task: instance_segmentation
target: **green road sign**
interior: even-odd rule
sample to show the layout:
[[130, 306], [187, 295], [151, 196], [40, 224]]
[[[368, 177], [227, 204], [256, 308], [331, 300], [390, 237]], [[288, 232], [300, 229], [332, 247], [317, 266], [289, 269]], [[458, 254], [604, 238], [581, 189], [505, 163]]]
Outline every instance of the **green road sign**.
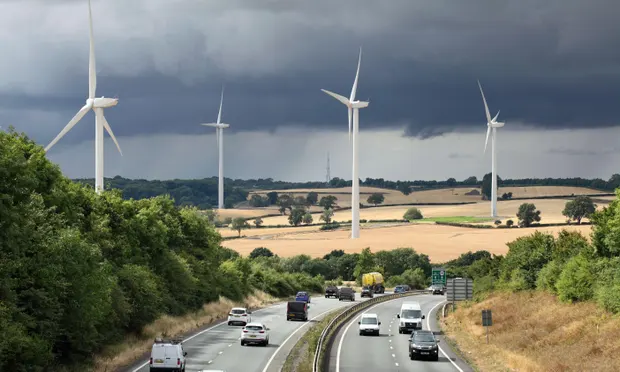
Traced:
[[433, 268], [432, 271], [432, 284], [435, 285], [446, 285], [447, 281], [446, 273], [444, 268]]

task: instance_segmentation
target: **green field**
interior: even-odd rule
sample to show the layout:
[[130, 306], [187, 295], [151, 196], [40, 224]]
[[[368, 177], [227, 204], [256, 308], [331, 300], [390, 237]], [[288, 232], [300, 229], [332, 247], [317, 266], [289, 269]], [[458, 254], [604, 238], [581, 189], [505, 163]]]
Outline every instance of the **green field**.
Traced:
[[486, 222], [493, 221], [493, 219], [488, 217], [483, 217], [461, 216], [450, 216], [446, 217], [437, 217], [425, 218], [418, 221], [429, 222], [437, 222], [458, 223], [481, 223]]

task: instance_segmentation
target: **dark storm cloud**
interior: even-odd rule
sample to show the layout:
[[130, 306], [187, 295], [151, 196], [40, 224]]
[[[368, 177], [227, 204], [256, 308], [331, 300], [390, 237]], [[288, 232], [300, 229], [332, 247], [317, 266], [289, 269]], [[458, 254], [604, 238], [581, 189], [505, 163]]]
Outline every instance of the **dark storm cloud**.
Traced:
[[[320, 91], [321, 87], [348, 96], [352, 85], [359, 45], [364, 45], [358, 99], [370, 99], [370, 107], [361, 111], [361, 129], [405, 126], [404, 135], [427, 139], [453, 131], [485, 130], [486, 119], [476, 80], [480, 78], [493, 116], [501, 109], [500, 120], [510, 123], [528, 123], [541, 128], [591, 128], [617, 125], [620, 112], [620, 23], [615, 19], [620, 10], [618, 1], [551, 0], [543, 2], [531, 0], [515, 2], [480, 1], [433, 1], [393, 0], [389, 2], [329, 1], [247, 1], [207, 2], [179, 1], [173, 6], [162, 0], [93, 2], [99, 76], [98, 95], [120, 96], [120, 105], [105, 112], [117, 136], [169, 133], [193, 134], [207, 131], [198, 123], [215, 121], [221, 85], [226, 84], [223, 120], [232, 125], [230, 131], [269, 130], [279, 126], [302, 126], [315, 130], [346, 130], [346, 108]], [[66, 121], [50, 123], [44, 130], [30, 124], [36, 138], [44, 142], [51, 139], [83, 104], [87, 89], [87, 38], [74, 36], [86, 30], [83, 4], [77, 1], [36, 2], [30, 1], [0, 3], [31, 29], [39, 16], [50, 22], [67, 17], [67, 26], [55, 35], [14, 36], [5, 44], [2, 66], [9, 66], [5, 85], [0, 84], [0, 109], [25, 110], [32, 108], [66, 115]], [[20, 53], [36, 47], [47, 47], [45, 57], [37, 64]], [[92, 128], [78, 129], [66, 141], [79, 141], [92, 136]], [[30, 7], [37, 7], [40, 12], [28, 18]], [[30, 83], [40, 77], [46, 84]], [[41, 70], [51, 70], [43, 77]]]

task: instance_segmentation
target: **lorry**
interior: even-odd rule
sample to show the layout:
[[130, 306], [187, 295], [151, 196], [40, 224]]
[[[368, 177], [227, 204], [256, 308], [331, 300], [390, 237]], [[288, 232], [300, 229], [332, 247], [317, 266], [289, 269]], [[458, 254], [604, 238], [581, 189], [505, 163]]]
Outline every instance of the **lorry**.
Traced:
[[385, 291], [384, 283], [384, 279], [382, 274], [377, 272], [372, 272], [370, 273], [363, 274], [362, 279], [362, 286], [367, 288], [373, 291], [373, 293], [384, 293]]

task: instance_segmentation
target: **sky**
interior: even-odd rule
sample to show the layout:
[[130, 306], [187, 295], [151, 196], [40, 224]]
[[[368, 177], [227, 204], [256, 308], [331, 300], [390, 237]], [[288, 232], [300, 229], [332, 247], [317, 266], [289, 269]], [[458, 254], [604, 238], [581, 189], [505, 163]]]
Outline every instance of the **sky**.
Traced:
[[[201, 178], [217, 175], [216, 131], [199, 124], [216, 121], [221, 90], [225, 86], [222, 121], [231, 125], [224, 133], [225, 176], [235, 178], [270, 178], [297, 181], [325, 179], [327, 152], [331, 159], [331, 175], [350, 180], [352, 152], [348, 137], [347, 108], [319, 90], [327, 89], [349, 96], [361, 46], [362, 58], [357, 98], [371, 103], [360, 111], [360, 177], [412, 180], [480, 177], [491, 169], [490, 146], [484, 154], [486, 119], [477, 80], [481, 82], [493, 116], [500, 110], [499, 120], [507, 124], [498, 130], [498, 173], [502, 178], [565, 177], [609, 178], [620, 161], [620, 22], [620, 2], [609, 0], [562, 0], [497, 2], [492, 0], [394, 0], [386, 1], [182, 0], [92, 0], [93, 20], [98, 81], [97, 96], [119, 97], [119, 105], [104, 112], [124, 152], [122, 158], [108, 135], [105, 140], [105, 175], [150, 179]], [[88, 0], [0, 0], [0, 127], [12, 125], [42, 145], [47, 145], [83, 105], [88, 93]], [[72, 178], [94, 176], [94, 115], [92, 111], [47, 153]]]

